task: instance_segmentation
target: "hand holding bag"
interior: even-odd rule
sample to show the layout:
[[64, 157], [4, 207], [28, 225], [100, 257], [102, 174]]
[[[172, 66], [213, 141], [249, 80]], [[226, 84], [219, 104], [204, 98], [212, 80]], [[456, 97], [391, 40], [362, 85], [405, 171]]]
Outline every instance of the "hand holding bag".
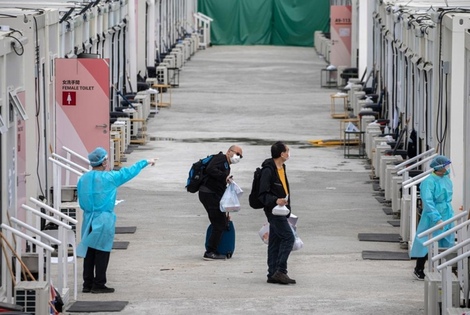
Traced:
[[272, 210], [272, 214], [276, 216], [287, 216], [289, 213], [289, 209], [284, 205], [285, 206], [276, 205]]
[[240, 210], [240, 203], [238, 197], [237, 190], [241, 196], [241, 190], [237, 184], [232, 181], [228, 186], [225, 191], [221, 199], [220, 204], [220, 208], [221, 212], [236, 212]]
[[[292, 214], [291, 215], [293, 218], [293, 220], [288, 220], [290, 226], [295, 237], [295, 241], [293, 246], [292, 251], [295, 251], [300, 249], [303, 248], [304, 243], [303, 242], [298, 235], [296, 231], [296, 228], [297, 216], [296, 216]], [[265, 244], [269, 244], [269, 223], [265, 223], [258, 232], [261, 239]]]

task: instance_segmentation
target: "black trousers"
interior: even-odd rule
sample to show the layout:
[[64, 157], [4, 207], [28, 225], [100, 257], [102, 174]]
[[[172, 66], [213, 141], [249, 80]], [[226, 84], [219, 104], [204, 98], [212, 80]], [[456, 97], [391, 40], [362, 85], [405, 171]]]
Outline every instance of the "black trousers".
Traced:
[[428, 257], [428, 255], [427, 255], [423, 257], [421, 257], [416, 259], [416, 270], [424, 270], [425, 262], [427, 261]]
[[106, 273], [109, 261], [110, 256], [110, 252], [106, 252], [89, 247], [86, 255], [84, 259], [83, 268], [83, 281], [84, 279], [83, 287], [86, 288], [100, 288], [104, 287], [107, 281], [106, 277]]
[[220, 201], [221, 197], [214, 193], [200, 192], [199, 193], [199, 198], [206, 210], [210, 221], [212, 225], [212, 232], [209, 238], [208, 242], [208, 246], [207, 252], [217, 253], [217, 248], [219, 244], [222, 237], [223, 231], [227, 229], [227, 223], [228, 225], [226, 214], [220, 211]]

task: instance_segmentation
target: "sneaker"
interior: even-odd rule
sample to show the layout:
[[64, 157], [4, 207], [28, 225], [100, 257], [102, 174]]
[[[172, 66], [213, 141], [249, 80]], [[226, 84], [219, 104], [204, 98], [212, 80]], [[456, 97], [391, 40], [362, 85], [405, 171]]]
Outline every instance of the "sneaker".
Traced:
[[91, 289], [91, 293], [99, 294], [102, 293], [111, 293], [115, 292], [115, 290], [114, 288], [110, 288], [105, 286], [101, 287], [94, 287]]
[[420, 270], [414, 269], [414, 274], [413, 272], [414, 276], [418, 279], [416, 280], [421, 280], [421, 281], [425, 279], [425, 275], [423, 271], [424, 270]]
[[82, 292], [83, 293], [90, 293], [91, 292], [91, 288], [89, 287], [83, 287]]
[[277, 281], [277, 283], [286, 285], [289, 284], [291, 279], [287, 277], [287, 275], [281, 272], [277, 271], [276, 271], [271, 278], [272, 280]]
[[213, 260], [225, 260], [226, 258], [226, 256], [224, 255], [214, 253], [210, 252], [211, 253], [206, 252], [203, 257], [203, 259], [208, 261]]

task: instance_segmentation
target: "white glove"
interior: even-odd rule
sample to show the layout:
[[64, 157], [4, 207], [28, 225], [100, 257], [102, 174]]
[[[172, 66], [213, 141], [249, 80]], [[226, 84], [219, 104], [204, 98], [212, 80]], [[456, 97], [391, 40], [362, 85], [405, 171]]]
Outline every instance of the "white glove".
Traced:
[[156, 161], [154, 160], [156, 159], [148, 159], [147, 162], [149, 165], [154, 166]]

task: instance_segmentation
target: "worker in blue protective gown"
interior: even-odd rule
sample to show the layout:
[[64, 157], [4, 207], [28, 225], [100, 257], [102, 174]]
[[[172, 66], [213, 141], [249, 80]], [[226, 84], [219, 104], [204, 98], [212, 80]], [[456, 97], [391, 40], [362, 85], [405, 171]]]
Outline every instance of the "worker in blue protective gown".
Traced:
[[87, 293], [113, 293], [114, 289], [106, 286], [106, 272], [113, 243], [115, 232], [115, 226], [116, 216], [114, 211], [117, 192], [117, 188], [130, 180], [140, 173], [140, 171], [148, 165], [155, 165], [155, 159], [141, 160], [129, 167], [124, 167], [117, 171], [107, 171], [107, 151], [99, 146], [88, 155], [89, 162], [92, 167], [91, 171], [82, 175], [77, 184], [77, 189], [78, 199], [80, 207], [83, 211], [83, 219], [81, 233], [81, 241], [77, 247], [77, 256], [84, 257], [83, 272], [83, 287], [82, 292]]
[[[453, 217], [454, 213], [451, 205], [453, 192], [453, 184], [449, 177], [451, 161], [446, 156], [438, 155], [432, 161], [430, 165], [434, 170], [420, 185], [420, 192], [423, 208], [410, 255], [412, 258], [417, 258], [414, 273], [415, 277], [419, 280], [424, 280], [424, 266], [428, 256], [428, 249], [422, 244], [429, 239], [427, 237], [418, 238], [417, 235]], [[439, 247], [448, 248], [454, 245], [455, 236], [453, 233], [438, 241]], [[432, 238], [452, 228], [454, 224], [449, 224], [436, 231], [432, 234]]]

